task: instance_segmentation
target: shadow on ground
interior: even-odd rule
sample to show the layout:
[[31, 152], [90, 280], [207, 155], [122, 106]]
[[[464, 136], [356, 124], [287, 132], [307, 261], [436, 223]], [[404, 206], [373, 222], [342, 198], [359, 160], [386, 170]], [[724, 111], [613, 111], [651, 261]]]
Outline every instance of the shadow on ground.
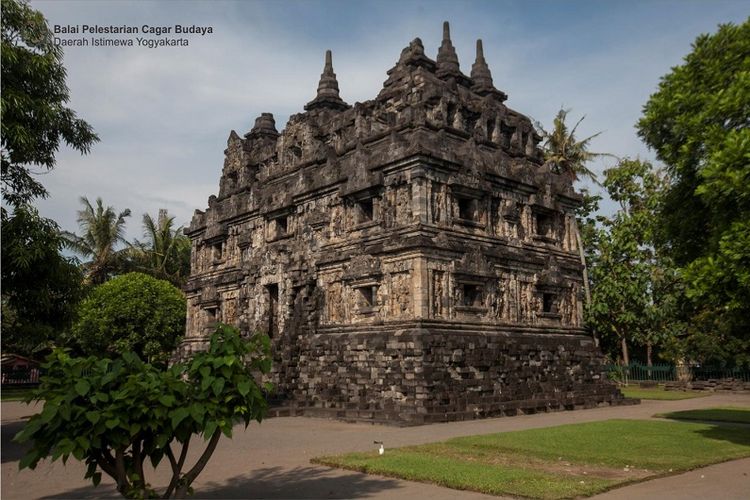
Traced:
[[696, 431], [700, 434], [707, 438], [727, 441], [732, 443], [750, 447], [750, 425], [737, 423], [717, 423], [708, 429]]
[[[288, 469], [277, 467], [262, 468], [246, 474], [233, 477], [221, 482], [202, 483], [195, 490], [194, 498], [243, 498], [248, 499], [271, 498], [319, 499], [362, 498], [400, 487], [397, 481], [385, 478], [352, 472], [335, 471], [324, 467], [311, 466]], [[46, 498], [78, 498], [82, 499], [99, 498], [120, 498], [112, 485], [102, 485], [96, 488], [86, 487], [69, 490]]]
[[2, 451], [0, 455], [2, 463], [18, 461], [23, 457], [29, 447], [26, 445], [19, 444], [12, 441], [14, 436], [21, 431], [26, 422], [24, 421], [13, 421], [15, 422], [3, 423], [1, 427], [1, 439]]
[[397, 481], [354, 472], [335, 471], [325, 467], [311, 466], [286, 469], [278, 467], [270, 467], [256, 470], [247, 474], [235, 477], [221, 483], [207, 483], [196, 489], [196, 495], [205, 498], [348, 498], [365, 497], [391, 489], [400, 487]]

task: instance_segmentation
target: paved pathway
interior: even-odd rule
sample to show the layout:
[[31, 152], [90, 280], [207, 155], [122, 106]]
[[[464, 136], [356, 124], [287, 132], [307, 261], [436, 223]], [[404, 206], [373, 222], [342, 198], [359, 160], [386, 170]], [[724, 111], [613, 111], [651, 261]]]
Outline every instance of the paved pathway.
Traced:
[[[298, 417], [269, 419], [260, 424], [251, 424], [247, 431], [237, 426], [233, 440], [222, 440], [212, 459], [194, 484], [197, 498], [377, 498], [400, 499], [430, 498], [431, 500], [497, 498], [469, 492], [460, 492], [435, 486], [327, 468], [309, 464], [310, 458], [321, 455], [374, 449], [373, 440], [384, 441], [386, 448], [425, 443], [459, 436], [526, 429], [615, 418], [648, 418], [659, 412], [727, 405], [750, 406], [750, 395], [723, 394], [681, 401], [644, 401], [641, 405], [529, 415], [405, 428], [397, 428], [366, 424], [348, 424], [329, 420]], [[65, 466], [44, 462], [34, 471], [17, 471], [22, 450], [9, 440], [22, 426], [22, 417], [35, 411], [23, 404], [4, 402], [2, 406], [2, 481], [0, 493], [3, 499], [56, 498], [97, 498], [116, 495], [108, 478], [96, 489], [83, 480], [84, 466], [72, 460]], [[746, 499], [750, 497], [750, 458], [717, 465], [680, 475], [645, 482], [609, 492], [596, 498], [606, 499], [635, 498], [681, 498]], [[168, 482], [165, 473], [148, 474], [151, 483], [160, 486]], [[191, 455], [192, 461], [199, 452], [194, 445]]]

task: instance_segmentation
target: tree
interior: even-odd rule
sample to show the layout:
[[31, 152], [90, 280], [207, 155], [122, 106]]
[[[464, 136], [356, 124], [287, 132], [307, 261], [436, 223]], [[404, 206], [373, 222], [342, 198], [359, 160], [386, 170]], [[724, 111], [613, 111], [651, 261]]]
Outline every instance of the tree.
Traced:
[[90, 126], [65, 105], [69, 99], [61, 48], [54, 44], [53, 36], [42, 14], [31, 9], [25, 1], [5, 0], [0, 5], [2, 21], [0, 32], [0, 79], [2, 86], [0, 97], [0, 156], [3, 206], [0, 210], [2, 225], [2, 349], [12, 349], [27, 354], [51, 342], [56, 343], [61, 331], [69, 325], [74, 307], [82, 293], [79, 273], [73, 262], [59, 255], [61, 239], [55, 222], [41, 217], [30, 202], [37, 198], [47, 196], [47, 192], [34, 176], [33, 168], [39, 168], [43, 172], [54, 168], [57, 149], [62, 142], [85, 154], [98, 139]]
[[541, 134], [543, 141], [543, 148], [545, 160], [549, 163], [554, 171], [568, 177], [572, 182], [577, 180], [581, 177], [588, 178], [597, 184], [597, 178], [595, 173], [586, 167], [587, 163], [601, 156], [613, 156], [607, 153], [597, 153], [589, 151], [590, 143], [595, 137], [599, 136], [601, 131], [579, 141], [575, 135], [578, 127], [586, 117], [582, 116], [570, 130], [566, 122], [568, 114], [571, 110], [561, 108], [554, 119], [551, 132], [546, 131], [539, 123], [536, 124]]
[[[570, 130], [566, 122], [570, 109], [561, 108], [553, 121], [553, 127], [551, 132], [546, 131], [539, 122], [535, 123], [543, 139], [543, 148], [545, 160], [551, 167], [552, 171], [565, 176], [572, 182], [578, 181], [581, 176], [589, 179], [596, 184], [599, 184], [595, 173], [586, 167], [587, 163], [600, 156], [613, 156], [607, 153], [597, 153], [589, 151], [590, 141], [602, 133], [599, 132], [581, 140], [577, 139], [575, 135], [578, 127], [586, 117], [582, 116]], [[580, 215], [586, 216], [590, 213], [589, 204], [596, 204], [598, 200], [590, 197], [584, 199], [583, 212], [580, 212], [574, 227], [576, 240], [583, 272], [583, 282], [586, 305], [591, 304], [591, 294], [585, 248], [588, 244], [582, 237], [579, 227], [583, 222]], [[597, 345], [599, 341], [594, 329], [593, 337]]]
[[650, 97], [638, 126], [639, 134], [665, 164], [671, 178], [661, 211], [660, 243], [683, 271], [686, 284], [686, 321], [694, 326], [691, 344], [696, 350], [687, 354], [697, 359], [750, 365], [750, 247], [747, 243], [750, 225], [750, 86], [750, 19], [741, 25], [722, 24], [715, 34], [698, 36], [684, 62], [662, 78], [657, 92]]
[[59, 255], [63, 244], [57, 225], [51, 220], [41, 217], [33, 206], [21, 205], [16, 207], [3, 224], [2, 275], [2, 341], [3, 351], [13, 351], [30, 356], [40, 349], [59, 343], [60, 334], [69, 327], [74, 316], [75, 308], [83, 295], [82, 275], [76, 261]]
[[183, 227], [174, 227], [175, 217], [169, 216], [167, 210], [160, 210], [156, 221], [148, 214], [143, 214], [143, 225], [145, 242], [135, 241], [131, 247], [131, 258], [136, 269], [161, 279], [165, 279], [180, 287], [190, 273], [190, 263], [191, 243], [189, 238], [182, 233]]
[[132, 351], [151, 362], [166, 362], [172, 352], [177, 346], [184, 332], [186, 313], [186, 300], [181, 291], [168, 282], [140, 273], [129, 273], [117, 277], [95, 288], [81, 304], [78, 310], [78, 318], [72, 329], [73, 339], [85, 354], [120, 353]]
[[604, 185], [611, 199], [620, 205], [618, 212], [611, 217], [599, 217], [600, 227], [596, 236], [597, 247], [590, 259], [593, 288], [592, 300], [586, 311], [588, 320], [602, 335], [617, 340], [624, 364], [630, 363], [629, 343], [644, 345], [647, 349], [648, 365], [652, 360], [652, 346], [665, 342], [665, 336], [674, 334], [675, 319], [674, 303], [677, 278], [668, 259], [660, 256], [653, 245], [656, 215], [667, 179], [648, 163], [637, 160], [622, 159], [616, 167], [605, 171]]
[[[2, 94], [0, 98], [1, 106], [2, 149], [1, 160], [2, 170], [3, 200], [13, 207], [30, 202], [36, 197], [47, 197], [47, 191], [33, 176], [31, 166], [39, 167], [43, 170], [49, 170], [55, 167], [55, 154], [61, 142], [83, 153], [87, 153], [98, 138], [88, 123], [76, 117], [76, 113], [64, 105], [69, 101], [69, 92], [65, 82], [66, 72], [62, 62], [62, 49], [54, 43], [54, 36], [41, 13], [30, 8], [26, 2], [15, 0], [3, 0], [1, 5], [2, 15], [2, 34], [0, 38]], [[3, 222], [5, 222], [5, 212], [3, 208]]]
[[125, 231], [125, 218], [130, 216], [130, 210], [126, 209], [118, 214], [113, 207], [109, 206], [105, 208], [101, 198], [97, 198], [95, 209], [86, 197], [81, 197], [80, 200], [85, 209], [78, 211], [78, 223], [83, 233], [83, 237], [67, 231], [63, 233], [67, 247], [82, 256], [89, 259], [84, 265], [87, 279], [93, 284], [101, 284], [123, 267], [124, 253], [116, 248], [117, 244], [127, 244], [124, 237]]
[[[19, 464], [20, 468], [34, 468], [44, 458], [67, 460], [71, 456], [86, 463], [87, 469], [85, 476], [98, 486], [103, 472], [115, 480], [118, 492], [129, 498], [151, 498], [157, 495], [146, 479], [144, 465], [148, 459], [156, 467], [166, 456], [172, 472], [170, 483], [162, 494], [162, 498], [184, 498], [191, 490], [191, 485], [210, 459], [222, 434], [231, 438], [234, 424], [243, 422], [246, 428], [252, 420], [261, 421], [267, 410], [262, 388], [253, 373], [267, 373], [270, 369], [270, 340], [265, 336], [256, 336], [245, 342], [234, 328], [220, 325], [211, 337], [209, 351], [196, 354], [187, 362], [177, 363], [165, 370], [143, 362], [132, 352], [113, 359], [92, 357], [75, 359], [62, 350], [53, 351], [43, 368], [46, 372], [37, 396], [44, 396], [45, 403], [41, 413], [34, 415], [15, 439], [21, 443], [30, 442], [31, 448]], [[198, 434], [208, 441], [204, 450], [194, 465], [183, 473], [192, 436]]]

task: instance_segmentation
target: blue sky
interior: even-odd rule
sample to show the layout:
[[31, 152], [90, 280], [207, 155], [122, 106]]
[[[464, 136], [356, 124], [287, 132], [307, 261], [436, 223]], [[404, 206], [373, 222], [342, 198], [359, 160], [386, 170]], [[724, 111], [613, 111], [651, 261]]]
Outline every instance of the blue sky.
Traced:
[[[141, 237], [141, 214], [167, 208], [181, 224], [188, 224], [194, 209], [205, 209], [208, 196], [217, 192], [226, 140], [232, 128], [243, 135], [261, 112], [273, 112], [279, 129], [314, 96], [326, 49], [331, 49], [342, 96], [349, 104], [376, 96], [402, 48], [417, 36], [423, 40], [427, 54], [434, 58], [440, 42], [442, 21], [450, 20], [452, 37], [464, 73], [470, 72], [476, 38], [482, 38], [495, 85], [509, 95], [507, 105], [547, 125], [561, 106], [572, 108], [572, 119], [587, 115], [579, 130], [582, 136], [604, 132], [592, 142], [592, 150], [653, 160], [653, 156], [638, 139], [634, 127], [642, 107], [664, 74], [681, 62], [698, 34], [714, 32], [719, 23], [745, 21], [750, 13], [747, 2], [722, 0], [644, 1], [542, 1], [494, 2], [381, 0], [372, 2], [315, 1], [212, 1], [32, 0], [31, 5], [45, 14], [51, 24], [143, 24], [171, 26], [177, 24], [212, 26], [213, 34], [189, 37], [190, 46], [150, 49], [142, 47], [66, 47], [65, 56], [72, 107], [93, 126], [102, 139], [86, 157], [63, 147], [55, 170], [40, 177], [52, 197], [39, 203], [42, 213], [75, 232], [79, 196], [102, 197], [106, 204], [134, 211], [128, 223], [128, 238]], [[601, 173], [613, 160], [601, 160], [592, 167]]]

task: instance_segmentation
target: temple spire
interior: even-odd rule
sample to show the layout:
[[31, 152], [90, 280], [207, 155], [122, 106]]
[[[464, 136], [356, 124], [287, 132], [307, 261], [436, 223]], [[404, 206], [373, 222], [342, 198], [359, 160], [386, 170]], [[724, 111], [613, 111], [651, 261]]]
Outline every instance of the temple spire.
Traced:
[[480, 93], [490, 91], [494, 88], [493, 85], [491, 73], [484, 57], [483, 50], [482, 40], [478, 39], [476, 43], [476, 59], [472, 67], [470, 76], [474, 82], [472, 88], [475, 92]]
[[252, 129], [245, 136], [246, 138], [265, 137], [277, 138], [279, 134], [276, 128], [274, 118], [272, 113], [265, 113], [265, 112], [255, 119], [255, 123]]
[[472, 67], [470, 74], [472, 81], [471, 89], [478, 94], [484, 96], [491, 94], [502, 102], [507, 99], [507, 95], [503, 92], [498, 90], [494, 87], [491, 73], [484, 56], [482, 39], [478, 39], [476, 43], [476, 59]]
[[332, 52], [330, 49], [326, 50], [325, 59], [324, 74], [335, 75], [333, 72], [332, 61]]
[[450, 37], [450, 29], [449, 24], [446, 20], [443, 24], [443, 35], [442, 42], [437, 55], [437, 75], [442, 76], [454, 74], [460, 74], [460, 70], [458, 58], [455, 49], [452, 44]]
[[341, 98], [339, 94], [339, 88], [336, 76], [333, 70], [332, 59], [332, 54], [331, 50], [327, 50], [325, 56], [325, 61], [324, 68], [319, 81], [316, 97], [305, 106], [305, 110], [311, 110], [316, 108], [325, 107], [340, 110], [347, 109], [349, 106]]

